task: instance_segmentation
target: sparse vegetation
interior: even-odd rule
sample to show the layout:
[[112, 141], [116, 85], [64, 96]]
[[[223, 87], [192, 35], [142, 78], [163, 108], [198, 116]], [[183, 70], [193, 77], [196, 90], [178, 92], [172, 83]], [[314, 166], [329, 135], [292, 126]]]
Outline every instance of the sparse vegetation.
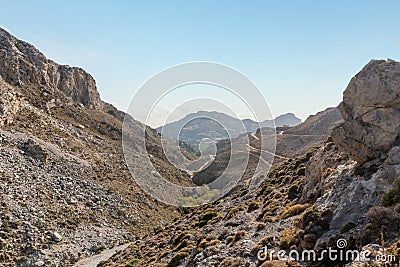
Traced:
[[226, 244], [228, 244], [232, 243], [235, 239], [235, 237], [233, 236], [228, 236], [225, 241], [226, 241]]
[[366, 212], [366, 217], [370, 219], [373, 226], [377, 228], [382, 228], [386, 227], [390, 228], [392, 225], [396, 220], [396, 218], [392, 209], [384, 207], [373, 207]]
[[176, 236], [172, 239], [172, 245], [174, 246], [178, 245], [181, 241], [182, 240], [187, 237], [188, 237], [192, 236], [188, 233], [186, 232], [182, 232]]
[[127, 262], [124, 266], [125, 267], [132, 267], [136, 264], [140, 262], [140, 259], [135, 258]]
[[266, 226], [267, 225], [263, 222], [259, 222], [258, 224], [257, 222], [256, 231], [260, 231], [264, 229]]
[[334, 169], [327, 167], [329, 168], [324, 169], [323, 174], [322, 172], [322, 177], [325, 178], [327, 178], [334, 170]]
[[299, 189], [297, 185], [293, 185], [289, 188], [288, 193], [288, 199], [290, 199], [291, 200], [296, 198], [298, 193], [298, 189]]
[[[313, 126], [281, 127], [277, 135], [271, 127], [271, 136], [262, 136], [260, 131], [240, 135], [237, 140], [248, 139], [251, 153], [243, 177], [231, 175], [241, 180], [228, 192], [222, 192], [207, 183], [213, 180], [232, 158], [233, 165], [240, 161], [247, 150], [233, 140], [220, 140], [221, 135], [208, 128], [209, 133], [217, 133], [217, 152], [209, 169], [187, 173], [172, 165], [165, 156], [158, 131], [135, 120], [100, 99], [93, 78], [81, 69], [58, 65], [48, 60], [30, 45], [11, 37], [0, 29], [0, 106], [1, 119], [0, 150], [2, 157], [0, 168], [0, 266], [26, 266], [32, 264], [39, 266], [72, 265], [78, 258], [100, 252], [107, 247], [128, 242], [126, 248], [98, 265], [127, 267], [142, 266], [166, 267], [206, 265], [224, 267], [237, 267], [246, 265], [266, 267], [291, 265], [281, 261], [258, 261], [255, 256], [264, 246], [275, 249], [313, 249], [318, 240], [319, 248], [329, 246], [342, 236], [360, 248], [365, 243], [395, 244], [388, 250], [395, 255], [400, 255], [399, 229], [400, 225], [400, 178], [394, 176], [398, 158], [398, 134], [386, 130], [398, 121], [377, 118], [386, 112], [374, 114], [376, 108], [385, 109], [385, 103], [390, 102], [390, 110], [399, 109], [394, 100], [381, 99], [381, 95], [397, 97], [400, 63], [382, 60], [376, 73], [370, 73], [375, 67], [374, 60], [366, 70], [368, 75], [356, 74], [356, 87], [340, 108], [345, 123], [338, 127], [333, 123], [326, 124], [319, 121], [320, 115], [309, 116]], [[151, 178], [160, 176], [178, 185], [191, 187], [195, 184], [204, 186], [182, 190], [178, 200], [178, 209], [151, 198], [142, 191], [154, 184]], [[357, 107], [358, 89], [378, 84], [378, 89], [389, 92], [362, 90], [366, 100], [379, 100], [369, 106]], [[179, 142], [180, 150], [187, 159], [198, 159], [199, 149], [191, 147], [195, 143]], [[394, 181], [393, 188], [381, 196], [382, 207], [373, 207], [362, 217], [366, 207], [376, 204], [385, 184], [374, 186], [373, 182]], [[382, 138], [364, 138], [376, 128], [383, 128], [385, 132]], [[272, 137], [276, 138], [276, 151], [260, 145]], [[149, 195], [168, 196], [169, 190], [158, 192], [161, 187]], [[132, 130], [123, 133], [122, 129], [132, 119]], [[254, 180], [262, 182], [256, 191], [250, 190]], [[132, 176], [142, 178], [149, 183], [143, 187]], [[275, 161], [267, 164], [271, 171], [260, 164], [269, 158]], [[300, 156], [309, 146], [322, 145]], [[357, 149], [359, 142], [367, 141], [365, 149]], [[82, 244], [84, 251], [78, 253], [75, 244]], [[142, 129], [147, 143], [142, 149]], [[358, 114], [367, 114], [373, 125]], [[152, 171], [148, 165], [148, 157], [157, 172]], [[123, 139], [134, 146], [128, 149], [124, 145]], [[396, 85], [387, 80], [395, 74]], [[190, 130], [197, 131], [199, 125], [195, 123]], [[185, 205], [201, 205], [195, 208], [184, 208]], [[368, 220], [363, 233], [358, 230]], [[370, 201], [365, 205], [357, 196]], [[203, 133], [197, 132], [197, 137], [204, 138]], [[351, 200], [342, 208], [343, 200]], [[127, 166], [133, 160], [134, 169]], [[324, 239], [328, 234], [333, 236], [330, 240]], [[123, 154], [128, 151], [134, 152], [129, 156]], [[327, 144], [327, 133], [332, 132]], [[337, 109], [331, 108], [341, 118]], [[346, 124], [349, 117], [353, 124]], [[363, 131], [363, 126], [372, 128]], [[391, 68], [383, 69], [389, 63]]]
[[156, 226], [154, 229], [154, 233], [156, 234], [162, 231], [163, 231], [163, 227], [159, 225], [160, 226]]
[[199, 220], [197, 225], [200, 227], [204, 226], [204, 225], [208, 224], [208, 222], [215, 218], [220, 217], [220, 214], [218, 212], [214, 211], [208, 211], [203, 214], [199, 216]]
[[274, 238], [273, 236], [266, 236], [262, 238], [257, 244], [253, 246], [250, 253], [253, 255], [256, 255], [260, 249], [261, 249], [265, 246], [269, 247], [273, 247], [275, 245]]

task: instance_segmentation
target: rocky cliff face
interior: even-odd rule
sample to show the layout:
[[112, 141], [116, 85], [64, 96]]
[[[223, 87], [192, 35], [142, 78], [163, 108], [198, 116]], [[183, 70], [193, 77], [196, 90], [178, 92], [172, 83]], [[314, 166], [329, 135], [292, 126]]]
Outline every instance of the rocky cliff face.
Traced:
[[27, 86], [31, 85], [44, 87], [45, 89], [53, 92], [57, 90], [64, 92], [66, 96], [72, 97], [76, 101], [81, 103], [85, 106], [89, 108], [98, 110], [102, 108], [102, 102], [96, 87], [96, 83], [92, 76], [80, 68], [60, 65], [48, 59], [38, 50], [32, 45], [16, 38], [4, 30], [0, 28], [0, 74], [7, 83], [18, 86]]
[[372, 60], [351, 80], [344, 93], [343, 100], [339, 108], [346, 122], [332, 132], [332, 137], [335, 143], [355, 160], [361, 163], [373, 159], [377, 158], [386, 153], [395, 145], [400, 145], [400, 63], [392, 60]]
[[342, 124], [333, 129], [331, 136], [332, 141], [325, 144], [309, 161], [306, 168], [306, 176], [304, 189], [302, 195], [302, 201], [311, 202], [315, 201], [315, 207], [321, 210], [330, 210], [333, 215], [329, 229], [321, 238], [319, 242], [326, 241], [331, 237], [341, 233], [341, 227], [350, 222], [359, 225], [358, 234], [364, 231], [360, 230], [368, 221], [365, 215], [370, 208], [381, 205], [381, 197], [392, 188], [393, 184], [400, 176], [400, 161], [398, 144], [400, 136], [400, 63], [390, 60], [372, 60], [351, 81], [344, 92], [343, 101], [339, 106], [344, 119]]

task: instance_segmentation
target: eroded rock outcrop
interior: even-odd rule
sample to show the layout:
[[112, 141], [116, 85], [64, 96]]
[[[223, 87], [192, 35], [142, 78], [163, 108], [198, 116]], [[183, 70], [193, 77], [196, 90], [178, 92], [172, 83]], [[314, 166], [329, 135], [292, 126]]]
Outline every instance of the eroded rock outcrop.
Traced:
[[307, 164], [305, 184], [302, 196], [302, 202], [314, 202], [314, 206], [320, 210], [330, 210], [332, 214], [329, 230], [320, 237], [319, 242], [323, 242], [340, 233], [344, 234], [343, 230], [345, 225], [351, 223], [359, 227], [354, 228], [360, 230], [367, 221], [365, 214], [372, 207], [381, 206], [381, 196], [390, 189], [394, 181], [400, 177], [400, 160], [398, 143], [400, 136], [400, 63], [390, 60], [373, 60], [366, 65], [350, 82], [344, 93], [343, 100], [339, 107], [345, 122], [333, 129], [331, 136], [333, 142], [328, 142], [320, 148]]
[[0, 75], [0, 127], [7, 124], [12, 123], [14, 119], [14, 115], [20, 110], [24, 103], [22, 95], [15, 91], [11, 86], [6, 83]]
[[40, 85], [51, 91], [58, 90], [62, 91], [68, 96], [81, 103], [87, 107], [93, 109], [101, 109], [103, 105], [96, 87], [95, 81], [92, 76], [82, 69], [77, 67], [72, 67], [65, 65], [60, 65], [48, 59], [37, 49], [33, 45], [17, 39], [6, 31], [0, 28], [0, 74], [7, 83], [19, 86]]
[[400, 63], [392, 60], [372, 60], [351, 80], [344, 93], [343, 100], [339, 107], [345, 121], [342, 125], [334, 129], [332, 136], [334, 142], [340, 149], [348, 154], [355, 160], [362, 163], [366, 161], [380, 157], [383, 153], [387, 153], [392, 147], [400, 142], [399, 136], [400, 134]]

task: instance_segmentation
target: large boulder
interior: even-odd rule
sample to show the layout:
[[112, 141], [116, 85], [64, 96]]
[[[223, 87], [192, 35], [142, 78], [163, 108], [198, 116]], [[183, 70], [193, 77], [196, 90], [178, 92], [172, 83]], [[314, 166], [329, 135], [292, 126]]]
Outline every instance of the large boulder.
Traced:
[[345, 122], [333, 130], [332, 135], [333, 142], [344, 152], [353, 159], [361, 163], [383, 156], [395, 145], [399, 144], [400, 138], [400, 63], [392, 60], [372, 60], [354, 77], [351, 80], [344, 93], [343, 100], [339, 107]]

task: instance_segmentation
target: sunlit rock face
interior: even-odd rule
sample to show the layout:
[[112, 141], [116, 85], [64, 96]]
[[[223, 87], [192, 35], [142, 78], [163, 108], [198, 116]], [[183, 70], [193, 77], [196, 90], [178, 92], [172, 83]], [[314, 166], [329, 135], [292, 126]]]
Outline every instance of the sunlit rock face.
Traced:
[[65, 65], [60, 65], [50, 60], [32, 45], [23, 41], [19, 40], [4, 30], [0, 28], [0, 74], [5, 81], [10, 84], [19, 86], [40, 85], [46, 90], [52, 91], [59, 90], [63, 92], [74, 100], [81, 103], [85, 106], [92, 109], [101, 109], [103, 105], [96, 87], [96, 83], [92, 76], [82, 69]]
[[400, 135], [400, 63], [392, 60], [372, 60], [351, 80], [344, 93], [343, 100], [339, 107], [345, 122], [334, 130], [332, 134], [333, 141], [340, 149], [348, 154], [355, 160], [362, 163], [371, 159], [377, 158], [388, 152], [392, 147], [400, 142], [399, 133]]

